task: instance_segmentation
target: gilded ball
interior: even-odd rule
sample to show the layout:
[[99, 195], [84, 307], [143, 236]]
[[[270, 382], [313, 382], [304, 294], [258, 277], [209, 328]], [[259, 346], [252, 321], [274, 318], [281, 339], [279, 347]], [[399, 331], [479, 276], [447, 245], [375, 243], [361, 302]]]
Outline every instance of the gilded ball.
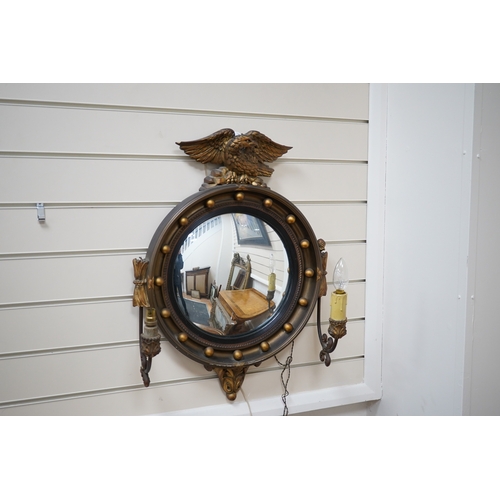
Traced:
[[265, 342], [263, 342], [260, 344], [261, 350], [265, 352], [269, 350], [270, 346], [269, 347], [269, 343]]
[[306, 269], [304, 273], [306, 277], [310, 278], [314, 276], [314, 274], [315, 274], [313, 269], [309, 268], [307, 269]]
[[170, 311], [167, 309], [162, 309], [161, 314], [162, 317], [165, 318], [169, 318], [170, 316]]
[[236, 398], [236, 393], [232, 392], [234, 393], [229, 393], [228, 392], [227, 397], [230, 401], [234, 401]]
[[214, 353], [214, 349], [211, 347], [206, 347], [204, 351], [206, 357], [212, 357]]
[[308, 304], [308, 300], [305, 298], [300, 298], [299, 301], [299, 305], [303, 307], [307, 306]]
[[161, 250], [163, 252], [161, 253], [168, 254], [170, 251], [170, 246], [166, 245], [164, 245]]
[[186, 342], [188, 339], [188, 337], [186, 333], [180, 333], [178, 337], [179, 341], [182, 342]]
[[244, 197], [245, 197], [243, 193], [240, 192], [235, 195], [235, 199], [238, 201], [243, 201]]
[[185, 226], [188, 225], [189, 221], [188, 218], [184, 217], [182, 217], [179, 222], [181, 226]]
[[165, 283], [164, 282], [163, 278], [159, 277], [158, 276], [155, 280], [156, 287], [157, 286], [161, 286]]
[[286, 220], [288, 224], [292, 224], [295, 223], [296, 219], [294, 215], [291, 215], [287, 216]]
[[239, 350], [235, 350], [233, 354], [234, 359], [238, 360], [242, 359], [243, 355], [243, 353]]
[[288, 333], [290, 333], [293, 329], [293, 327], [291, 323], [286, 323], [284, 326], [284, 330]]
[[304, 249], [308, 248], [310, 246], [310, 242], [306, 239], [304, 239], [300, 242], [300, 246]]
[[263, 203], [266, 208], [270, 208], [273, 204], [273, 201], [271, 199], [267, 198], [268, 199], [265, 199]]
[[213, 199], [209, 199], [208, 201], [207, 199], [206, 206], [208, 208], [213, 208], [215, 205], [215, 201]]

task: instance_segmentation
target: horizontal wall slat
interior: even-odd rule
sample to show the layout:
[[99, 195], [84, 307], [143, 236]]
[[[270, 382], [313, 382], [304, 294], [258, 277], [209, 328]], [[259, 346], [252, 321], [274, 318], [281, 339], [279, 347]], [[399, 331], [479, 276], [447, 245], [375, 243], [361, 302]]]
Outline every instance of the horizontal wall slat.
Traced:
[[0, 292], [0, 304], [47, 301], [70, 299], [75, 300], [92, 297], [112, 297], [128, 294], [132, 295], [134, 288], [134, 281], [132, 257], [126, 256], [100, 256], [77, 258], [63, 258], [8, 261], [0, 261], [0, 275], [3, 275], [3, 283]]
[[[290, 394], [308, 391], [312, 388], [319, 389], [359, 383], [363, 382], [363, 359], [352, 359], [339, 362], [334, 362], [328, 367], [322, 364], [311, 366], [293, 368], [289, 379], [288, 388]], [[246, 397], [250, 402], [254, 399], [258, 399], [275, 396], [280, 397], [283, 392], [281, 381], [280, 372], [266, 371], [268, 372], [257, 372], [250, 377], [246, 377], [243, 388]]]
[[343, 243], [341, 244], [327, 244], [326, 249], [328, 252], [327, 277], [327, 281], [332, 282], [333, 280], [333, 274], [335, 266], [340, 258], [342, 257], [348, 270], [349, 278], [351, 281], [356, 280], [361, 280], [366, 278], [366, 243]]
[[64, 397], [27, 404], [16, 402], [12, 405], [6, 406], [0, 405], [0, 416], [20, 415], [74, 415], [89, 416], [108, 415], [112, 416], [125, 415], [149, 415], [200, 407], [217, 405], [220, 412], [229, 415], [248, 415], [248, 407], [243, 398], [231, 403], [226, 398], [215, 379], [210, 379], [169, 385], [155, 385], [154, 381], [149, 388], [139, 387], [127, 390], [80, 396]]
[[[4, 416], [13, 415], [83, 415], [87, 416], [100, 415], [140, 415], [163, 414], [170, 412], [185, 411], [188, 415], [191, 408], [195, 414], [230, 415], [251, 415], [250, 410], [258, 411], [259, 403], [263, 399], [253, 396], [256, 392], [256, 387], [263, 386], [270, 381], [262, 380], [258, 373], [248, 373], [244, 385], [243, 391], [234, 402], [229, 402], [221, 390], [218, 380], [212, 379], [165, 385], [151, 383], [149, 388], [141, 387], [137, 389], [64, 398], [24, 405], [20, 403], [9, 406], [0, 406], [0, 415]], [[316, 375], [337, 387], [352, 380], [357, 383], [362, 374], [362, 360], [348, 360], [333, 363], [327, 368], [321, 365], [316, 366]], [[275, 399], [275, 415], [281, 415], [283, 410], [281, 394], [273, 378], [270, 398]], [[291, 381], [300, 378], [307, 387], [306, 394], [316, 382], [308, 377], [304, 379], [296, 367], [292, 367]], [[252, 384], [252, 388], [248, 395], [249, 407], [245, 397], [247, 384]], [[289, 412], [294, 414], [294, 407], [289, 403]], [[288, 400], [292, 401], [295, 392], [291, 392]]]
[[[180, 201], [198, 190], [207, 173], [204, 166], [196, 162], [176, 159], [166, 160], [97, 159], [9, 157], [0, 157], [0, 199], [1, 203], [38, 202], [112, 202], [176, 200]], [[366, 200], [366, 164], [297, 162], [280, 160], [274, 164], [275, 172], [267, 182], [270, 188], [294, 201], [302, 201], [311, 191], [303, 189], [305, 184], [314, 182], [314, 199], [325, 200], [353, 201]]]
[[[234, 112], [273, 113], [291, 115], [311, 115], [337, 118], [368, 119], [368, 84], [353, 84], [339, 83], [317, 84], [208, 84], [185, 83], [152, 84], [134, 84], [0, 84], [0, 98], [58, 101], [98, 104], [214, 110]], [[311, 100], [311, 93], [316, 97]]]
[[[139, 369], [140, 365], [139, 350], [137, 346], [127, 346], [119, 348], [56, 353], [50, 355], [0, 359], [0, 376], [3, 381], [10, 381], [0, 387], [0, 404], [10, 402], [36, 398], [44, 398], [107, 390], [126, 389], [142, 384]], [[168, 343], [162, 343], [162, 350], [154, 359], [150, 375], [151, 380], [157, 383], [187, 381], [191, 379], [200, 379], [216, 378], [215, 374], [206, 370], [201, 364], [193, 362], [175, 351]], [[260, 367], [251, 369], [249, 373], [261, 373], [270, 380], [276, 377], [279, 383], [280, 365], [273, 359], [274, 369]], [[309, 371], [317, 371], [316, 365], [306, 365], [301, 368], [304, 377]], [[317, 346], [317, 341], [312, 339], [304, 339]], [[299, 386], [298, 391], [306, 390]], [[298, 367], [298, 360], [294, 362]]]
[[[97, 348], [107, 348], [115, 343], [138, 342], [138, 309], [132, 307], [131, 301], [122, 301], [99, 304], [73, 304], [60, 306], [27, 308], [19, 308], [0, 310], [0, 324], [15, 326], [0, 332], [0, 357], [12, 356], [29, 355], [45, 355], [49, 350]], [[349, 357], [363, 355], [364, 321], [353, 321], [349, 326], [349, 336], [345, 338], [334, 354], [338, 357]], [[300, 363], [317, 361], [317, 327], [310, 325], [298, 337]], [[329, 298], [324, 298], [322, 305], [328, 310]], [[310, 318], [311, 324], [316, 322], [316, 312]], [[323, 334], [327, 329], [327, 325], [322, 325]]]
[[0, 353], [9, 353], [40, 350], [73, 348], [79, 346], [89, 346], [120, 342], [129, 342], [138, 340], [139, 316], [138, 308], [134, 308], [131, 301], [118, 301], [116, 302], [98, 303], [68, 304], [60, 306], [24, 308], [19, 308], [0, 310], [0, 325], [13, 325], [0, 331]]
[[355, 241], [366, 240], [366, 204], [324, 205], [307, 205], [298, 203], [297, 207], [306, 217], [311, 225], [317, 238], [321, 238], [327, 241]]
[[[268, 182], [270, 188], [297, 203], [313, 199], [322, 201], [333, 200], [337, 202], [366, 201], [367, 195], [367, 164], [357, 163], [325, 163], [283, 161], [275, 168], [275, 172]], [[312, 184], [312, 189], [303, 189], [307, 184]]]
[[[0, 261], [0, 276], [2, 276], [2, 287], [0, 291], [0, 303], [3, 307], [25, 303], [63, 300], [71, 299], [75, 301], [81, 299], [97, 297], [114, 297], [132, 294], [134, 289], [133, 280], [134, 280], [132, 259], [128, 255], [118, 256], [99, 256], [75, 258], [34, 259], [16, 260], [12, 261], [6, 260]], [[355, 289], [364, 283], [351, 283], [349, 289]], [[350, 299], [350, 304], [355, 305], [358, 299], [353, 295]], [[364, 309], [364, 300], [358, 305]], [[356, 313], [353, 317], [361, 317], [364, 315]]]
[[0, 105], [0, 151], [26, 151], [149, 154], [179, 154], [180, 149], [175, 142], [198, 139], [223, 128], [230, 128], [243, 133], [255, 128], [279, 143], [294, 147], [286, 154], [287, 158], [312, 158], [367, 161], [368, 124], [351, 122], [344, 123], [326, 122], [319, 128], [313, 120], [294, 121], [282, 119], [261, 119], [229, 117], [214, 117], [174, 114], [164, 114], [76, 109], [31, 107]]
[[[137, 346], [129, 346], [119, 348], [72, 352], [49, 355], [4, 359], [0, 361], [0, 380], [9, 380], [9, 384], [2, 384], [0, 391], [0, 402], [18, 400], [108, 389], [125, 388], [143, 383], [139, 372], [140, 364], [139, 352]], [[179, 355], [168, 355], [168, 363], [163, 361], [171, 346], [164, 344], [161, 352], [156, 358], [150, 373], [151, 379], [157, 381], [186, 380], [199, 377], [207, 378], [215, 375], [206, 371], [201, 364], [190, 362], [186, 357]]]
[[[38, 222], [35, 204], [32, 208], [8, 208], [0, 209], [0, 234], [6, 235], [0, 244], [0, 253], [46, 252], [55, 251], [80, 251], [106, 249], [147, 248], [156, 229], [171, 210], [167, 207], [97, 207], [93, 208], [85, 207], [71, 208], [46, 206], [45, 211], [46, 221], [42, 225]], [[303, 212], [310, 222], [318, 238], [322, 238], [326, 241], [357, 241], [366, 239], [366, 204], [358, 204], [319, 206], [297, 204], [297, 208]]]
[[[166, 200], [178, 202], [197, 191], [201, 185], [206, 174], [204, 165], [194, 161], [178, 160], [163, 160], [91, 159], [59, 158], [32, 158], [0, 157], [0, 173], [2, 180], [0, 187], [0, 199], [2, 203], [15, 202], [81, 202], [88, 203], [97, 202], [162, 201]], [[182, 174], [182, 182], [178, 182], [180, 170]]]
[[[316, 325], [307, 325], [295, 340], [293, 351], [293, 360], [294, 364], [313, 364], [319, 362], [319, 354], [321, 349]], [[364, 354], [364, 331], [365, 324], [363, 320], [348, 322], [348, 334], [340, 340], [335, 351], [331, 354], [331, 358], [337, 360], [348, 358], [362, 357]], [[276, 355], [281, 363], [285, 363], [286, 359], [291, 354], [291, 344]], [[266, 370], [277, 367], [276, 360], [272, 357], [261, 364], [259, 368]], [[328, 323], [321, 325], [321, 332], [327, 335]], [[316, 313], [314, 313], [310, 320], [316, 320]]]
[[0, 231], [5, 235], [10, 235], [0, 245], [2, 253], [19, 253], [29, 251], [39, 252], [56, 251], [75, 251], [101, 249], [147, 248], [157, 227], [170, 211], [168, 207], [127, 207], [91, 208], [87, 207], [77, 208], [61, 208], [46, 206], [45, 211], [46, 221], [42, 225], [37, 221], [36, 209], [0, 209]]
[[[327, 271], [327, 280], [332, 281], [335, 266], [339, 259], [343, 258], [348, 268], [349, 275], [351, 280], [363, 280], [366, 276], [366, 243], [362, 242], [354, 243], [327, 243], [326, 250], [328, 252]], [[28, 260], [68, 258], [76, 258], [93, 257], [97, 256], [110, 258], [119, 257], [126, 257], [130, 259], [145, 256], [146, 247], [134, 249], [94, 249], [84, 250], [58, 251], [24, 252], [0, 254], [0, 261]], [[268, 260], [263, 263], [266, 271], [267, 271]], [[43, 267], [43, 262], [39, 264]]]

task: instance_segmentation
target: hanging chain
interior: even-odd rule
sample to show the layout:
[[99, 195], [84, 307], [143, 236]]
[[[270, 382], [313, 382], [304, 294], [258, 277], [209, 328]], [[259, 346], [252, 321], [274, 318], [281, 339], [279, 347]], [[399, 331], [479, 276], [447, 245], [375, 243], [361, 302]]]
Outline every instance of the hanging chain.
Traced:
[[[278, 364], [283, 367], [281, 374], [281, 380], [284, 391], [282, 396], [282, 400], [284, 405], [283, 416], [288, 416], [288, 408], [287, 404], [286, 399], [289, 394], [287, 387], [290, 378], [291, 368], [291, 364], [293, 360], [293, 355], [294, 341], [292, 341], [290, 354], [287, 358], [284, 364], [280, 362], [276, 356], [274, 356]], [[285, 372], [286, 374], [286, 382], [285, 379]]]

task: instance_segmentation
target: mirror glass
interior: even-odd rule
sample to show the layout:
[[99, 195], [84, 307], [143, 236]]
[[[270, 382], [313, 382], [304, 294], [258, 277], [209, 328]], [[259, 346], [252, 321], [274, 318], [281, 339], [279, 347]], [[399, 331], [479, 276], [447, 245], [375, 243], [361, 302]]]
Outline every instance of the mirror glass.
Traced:
[[283, 303], [289, 279], [288, 271], [289, 265], [287, 253], [282, 241], [273, 228], [260, 219], [246, 213], [229, 213], [214, 217], [202, 223], [189, 233], [182, 242], [174, 262], [174, 295], [180, 310], [186, 319], [209, 334], [227, 336], [249, 333], [270, 320], [277, 312]]

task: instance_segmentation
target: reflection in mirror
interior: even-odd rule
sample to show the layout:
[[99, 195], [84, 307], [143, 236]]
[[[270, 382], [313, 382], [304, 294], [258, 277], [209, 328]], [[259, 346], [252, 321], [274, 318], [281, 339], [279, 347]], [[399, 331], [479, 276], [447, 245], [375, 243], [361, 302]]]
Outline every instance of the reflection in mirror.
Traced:
[[190, 322], [207, 332], [216, 335], [237, 335], [253, 331], [272, 317], [279, 308], [284, 298], [288, 281], [288, 257], [282, 241], [274, 230], [262, 220], [248, 214], [238, 214], [234, 213], [221, 215], [205, 221], [188, 234], [182, 243], [174, 265], [174, 295], [181, 311]]

